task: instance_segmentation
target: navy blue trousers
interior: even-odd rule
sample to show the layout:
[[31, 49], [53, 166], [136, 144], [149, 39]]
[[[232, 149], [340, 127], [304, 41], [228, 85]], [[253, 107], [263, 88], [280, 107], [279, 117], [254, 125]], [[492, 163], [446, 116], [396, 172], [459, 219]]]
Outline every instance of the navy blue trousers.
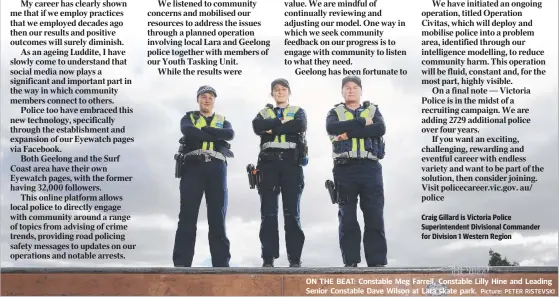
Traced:
[[279, 161], [262, 162], [258, 165], [261, 181], [259, 188], [259, 192], [261, 200], [261, 224], [259, 236], [260, 238], [262, 251], [261, 256], [264, 259], [275, 259], [279, 258], [279, 236], [278, 221], [279, 195], [281, 192], [283, 211], [285, 236], [287, 256], [290, 263], [300, 263], [305, 236], [301, 226], [300, 217], [300, 201], [304, 186], [304, 179], [303, 168], [290, 161]]
[[357, 219], [357, 207], [358, 201], [363, 214], [364, 222], [363, 244], [367, 266], [387, 265], [387, 244], [385, 236], [383, 212], [384, 206], [384, 197], [382, 167], [380, 163], [375, 161], [364, 161], [359, 163], [334, 166], [333, 173], [335, 182], [339, 188], [340, 201], [338, 214], [339, 222], [339, 241], [344, 264], [361, 263], [361, 229]]
[[227, 164], [216, 159], [209, 162], [197, 162], [187, 164], [180, 181], [180, 212], [173, 253], [173, 261], [175, 266], [191, 267], [194, 256], [198, 216], [201, 200], [204, 195], [206, 200], [209, 229], [208, 238], [213, 267], [229, 267], [230, 256], [230, 243], [226, 233], [226, 228], [225, 224], [228, 201], [227, 176]]

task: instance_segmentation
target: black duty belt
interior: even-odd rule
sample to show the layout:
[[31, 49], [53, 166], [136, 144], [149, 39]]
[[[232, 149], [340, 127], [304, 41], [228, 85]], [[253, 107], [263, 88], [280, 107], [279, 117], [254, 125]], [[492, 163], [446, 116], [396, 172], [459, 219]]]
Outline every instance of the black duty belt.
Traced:
[[378, 161], [367, 158], [337, 158], [335, 159], [334, 160], [334, 164], [335, 166], [342, 165], [361, 164], [371, 162], [376, 162]]
[[208, 155], [203, 154], [199, 155], [188, 155], [184, 157], [184, 159], [186, 162], [190, 162], [203, 163], [215, 161], [224, 162], [224, 161], [210, 156]]
[[283, 151], [263, 152], [259, 154], [259, 160], [266, 161], [294, 161], [295, 159], [295, 155], [296, 155], [294, 150], [287, 150]]

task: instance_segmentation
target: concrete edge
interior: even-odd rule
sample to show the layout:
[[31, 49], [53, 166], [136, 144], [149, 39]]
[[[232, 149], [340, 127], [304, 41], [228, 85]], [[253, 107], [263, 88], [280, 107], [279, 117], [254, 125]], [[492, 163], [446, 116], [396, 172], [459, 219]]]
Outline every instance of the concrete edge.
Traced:
[[464, 274], [513, 273], [558, 273], [558, 266], [508, 266], [504, 267], [476, 266], [457, 266], [455, 267], [394, 267], [372, 268], [363, 267], [353, 268], [309, 268], [305, 267], [299, 268], [239, 268], [235, 267], [225, 268], [180, 268], [158, 267], [131, 267], [127, 268], [115, 267], [9, 267], [1, 268], [1, 274], [66, 274], [70, 273], [93, 274], [201, 274], [365, 274], [435, 274], [439, 273], [444, 274]]

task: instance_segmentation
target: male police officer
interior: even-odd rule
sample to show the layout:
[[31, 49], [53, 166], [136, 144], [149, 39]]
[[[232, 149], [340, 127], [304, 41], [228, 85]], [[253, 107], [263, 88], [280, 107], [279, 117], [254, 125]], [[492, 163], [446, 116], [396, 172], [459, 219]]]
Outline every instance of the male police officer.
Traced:
[[346, 267], [355, 267], [361, 262], [360, 251], [361, 232], [357, 217], [357, 211], [358, 195], [360, 199], [359, 203], [364, 217], [365, 228], [363, 238], [366, 259], [368, 267], [383, 266], [387, 264], [387, 247], [384, 229], [384, 221], [383, 217], [384, 199], [382, 168], [378, 160], [383, 157], [384, 149], [381, 137], [385, 134], [385, 125], [384, 120], [377, 106], [366, 101], [361, 106], [361, 94], [362, 88], [360, 78], [353, 76], [342, 79], [342, 92], [345, 102], [338, 105], [329, 112], [326, 122], [326, 128], [333, 145], [334, 168], [333, 173], [338, 195], [339, 213], [339, 240], [343, 261]]
[[275, 259], [279, 258], [278, 203], [278, 197], [281, 191], [284, 217], [287, 255], [291, 267], [301, 267], [301, 256], [305, 238], [300, 221], [300, 201], [304, 185], [304, 178], [302, 166], [306, 165], [306, 158], [307, 150], [305, 136], [307, 121], [305, 112], [302, 108], [288, 104], [291, 91], [288, 81], [284, 79], [276, 79], [271, 84], [271, 93], [276, 103], [276, 107], [269, 104], [257, 114], [252, 123], [254, 132], [261, 137], [259, 158], [257, 167], [259, 176], [258, 188], [261, 199], [261, 219], [260, 238], [262, 249], [263, 267], [273, 267]]
[[230, 123], [222, 116], [213, 112], [215, 98], [217, 97], [216, 91], [210, 86], [201, 86], [197, 93], [197, 100], [199, 104], [199, 111], [188, 112], [181, 120], [182, 142], [185, 148], [179, 157], [182, 167], [179, 174], [180, 178], [180, 213], [173, 254], [173, 262], [176, 267], [191, 267], [194, 254], [197, 226], [198, 213], [202, 197], [205, 193], [209, 231], [208, 237], [213, 267], [229, 267], [230, 255], [230, 243], [226, 234], [226, 228], [225, 224], [228, 201], [227, 176], [227, 168], [226, 157], [233, 157], [228, 141], [234, 139], [234, 132]]

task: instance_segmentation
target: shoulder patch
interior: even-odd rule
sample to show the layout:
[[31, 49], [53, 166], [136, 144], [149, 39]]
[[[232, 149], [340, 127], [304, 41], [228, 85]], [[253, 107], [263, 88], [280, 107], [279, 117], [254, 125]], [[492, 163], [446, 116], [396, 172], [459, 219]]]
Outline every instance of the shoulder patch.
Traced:
[[287, 113], [286, 114], [287, 117], [294, 117], [296, 113], [300, 110], [300, 107], [296, 106], [289, 106], [286, 110]]

